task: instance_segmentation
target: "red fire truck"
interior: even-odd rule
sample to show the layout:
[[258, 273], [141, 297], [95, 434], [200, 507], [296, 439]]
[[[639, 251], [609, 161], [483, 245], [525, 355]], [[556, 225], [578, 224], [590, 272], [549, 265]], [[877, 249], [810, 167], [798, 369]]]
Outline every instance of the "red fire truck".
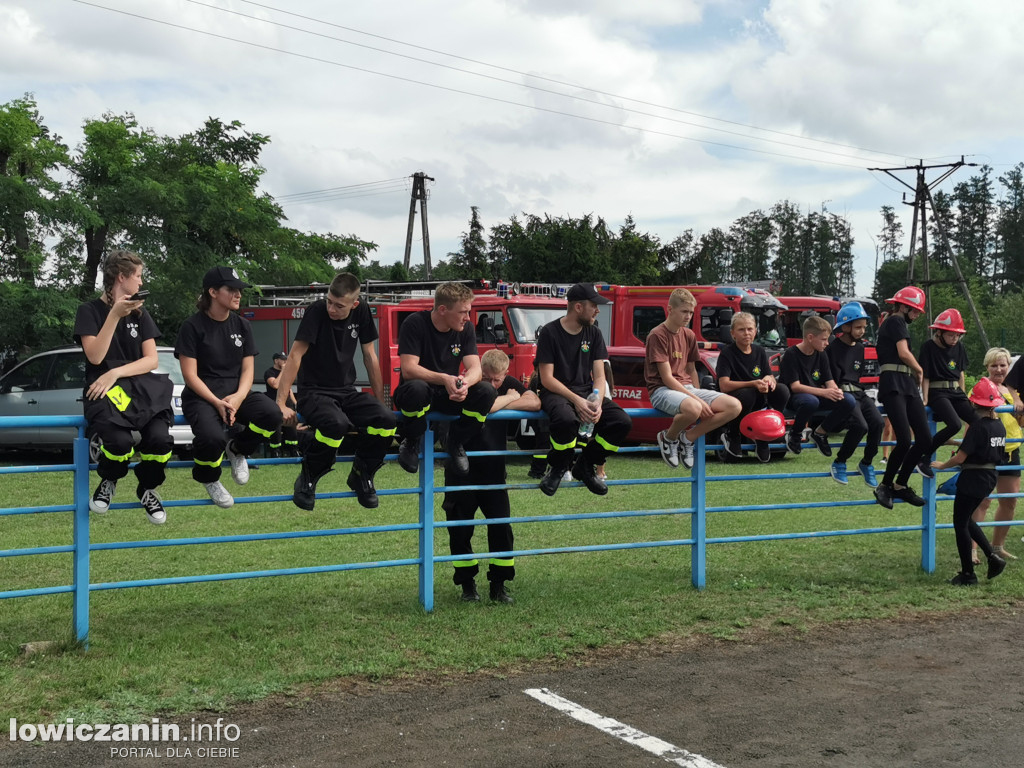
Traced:
[[811, 296], [782, 296], [778, 298], [787, 308], [782, 314], [784, 329], [788, 346], [793, 346], [802, 340], [802, 325], [804, 320], [811, 315], [823, 316], [834, 327], [836, 316], [841, 306], [852, 301], [860, 302], [869, 316], [865, 338], [865, 368], [860, 380], [865, 387], [877, 385], [879, 374], [876, 349], [876, 337], [879, 324], [879, 306], [874, 300], [866, 297], [840, 297], [820, 295]]

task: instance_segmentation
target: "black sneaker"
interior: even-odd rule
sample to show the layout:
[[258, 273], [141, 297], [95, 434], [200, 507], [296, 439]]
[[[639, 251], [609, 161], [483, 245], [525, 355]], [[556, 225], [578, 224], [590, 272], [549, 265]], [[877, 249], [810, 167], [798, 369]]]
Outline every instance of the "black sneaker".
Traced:
[[1006, 561], [998, 555], [994, 553], [988, 557], [988, 565], [987, 578], [991, 580], [1001, 574], [1005, 568], [1006, 564]]
[[819, 433], [816, 429], [812, 429], [809, 436], [811, 441], [813, 442], [823, 456], [828, 457], [832, 457], [832, 451], [828, 441], [828, 435]]
[[924, 459], [918, 463], [915, 468], [918, 473], [927, 478], [934, 479], [935, 475], [931, 467], [928, 459]]
[[89, 503], [89, 509], [96, 514], [105, 514], [109, 511], [109, 507], [116, 491], [116, 481], [103, 478], [92, 496]]
[[720, 441], [725, 451], [732, 456], [738, 458], [742, 458], [744, 454], [740, 437], [724, 432], [720, 436]]
[[304, 466], [303, 466], [293, 486], [293, 503], [298, 507], [307, 511], [313, 511], [315, 504], [315, 499], [316, 481], [310, 481], [308, 475]]
[[139, 489], [138, 496], [141, 504], [146, 513], [149, 522], [156, 525], [163, 525], [166, 521], [166, 514], [160, 497], [154, 490], [148, 489]]
[[461, 443], [455, 442], [449, 442], [448, 446], [449, 460], [448, 464], [449, 468], [457, 474], [462, 475], [468, 474], [470, 469], [468, 457], [464, 447]]
[[755, 453], [759, 461], [763, 463], [769, 462], [771, 458], [771, 451], [769, 442], [758, 440], [754, 440], [755, 448]]
[[363, 508], [374, 509], [379, 506], [379, 500], [375, 490], [373, 476], [359, 471], [353, 466], [347, 479], [347, 484], [350, 489], [355, 492], [359, 503]]
[[889, 510], [893, 509], [894, 488], [890, 485], [881, 483], [873, 489], [873, 494], [878, 504]]
[[898, 498], [911, 505], [917, 507], [923, 507], [926, 503], [924, 499], [916, 493], [910, 486], [899, 489], [893, 489], [892, 494], [895, 498]]
[[532, 479], [540, 480], [545, 476], [547, 465], [546, 458], [533, 458], [527, 476]]
[[574, 463], [571, 471], [574, 478], [582, 483], [593, 493], [599, 495], [606, 495], [608, 491], [607, 485], [601, 479], [596, 476], [595, 466], [585, 459], [581, 453]]
[[966, 573], [960, 572], [949, 581], [950, 584], [956, 586], [976, 586], [978, 583], [978, 577], [973, 573], [968, 574]]
[[548, 470], [539, 484], [540, 489], [546, 496], [553, 496], [557, 491], [562, 480], [565, 470], [556, 468], [552, 466]]
[[785, 439], [785, 442], [787, 450], [795, 455], [799, 455], [802, 451], [801, 436], [792, 430], [787, 432]]
[[503, 581], [494, 581], [490, 583], [489, 593], [490, 601], [505, 604], [514, 604], [514, 599], [506, 590]]
[[466, 602], [479, 602], [481, 599], [476, 587], [475, 581], [470, 581], [462, 584], [462, 590], [461, 601]]
[[402, 469], [409, 473], [416, 473], [419, 469], [419, 439], [406, 438], [399, 444], [398, 461]]

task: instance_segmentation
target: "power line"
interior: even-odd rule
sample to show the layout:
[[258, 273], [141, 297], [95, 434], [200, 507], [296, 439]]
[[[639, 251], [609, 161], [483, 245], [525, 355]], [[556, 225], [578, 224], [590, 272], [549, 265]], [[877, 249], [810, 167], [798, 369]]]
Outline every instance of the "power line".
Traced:
[[[568, 87], [591, 91], [597, 94], [622, 100], [745, 128], [779, 135], [867, 152], [873, 154], [904, 158], [908, 157], [908, 153], [895, 153], [871, 149], [834, 141], [805, 136], [789, 132], [771, 129], [650, 102], [597, 89], [526, 72], [403, 41], [278, 8], [251, 0], [238, 0], [240, 2], [272, 11], [404, 46], [530, 78]], [[431, 64], [452, 69], [456, 68], [434, 62], [426, 61]], [[399, 56], [403, 55], [385, 50], [381, 52]], [[708, 126], [700, 126], [712, 130], [721, 130]], [[533, 87], [520, 83], [515, 84]], [[456, 69], [464, 72], [468, 70]]]
[[[81, 0], [71, 0], [75, 3], [219, 39], [237, 43], [294, 57], [422, 86], [510, 105], [612, 127], [695, 142], [707, 145], [812, 163], [851, 168], [862, 170], [864, 166], [763, 150], [645, 128], [538, 106], [413, 79], [299, 53], [191, 27]], [[811, 152], [828, 153], [824, 150], [804, 149]]]
[[347, 192], [368, 191], [374, 191], [365, 188], [377, 189], [382, 186], [389, 186], [398, 189], [406, 189], [408, 185], [408, 178], [404, 177], [399, 178], [341, 186], [337, 187], [275, 196], [276, 200], [280, 201], [293, 200], [299, 198]]
[[[289, 25], [196, 0], [184, 0], [189, 3], [202, 7], [285, 29], [381, 53], [448, 70], [514, 86], [518, 88], [525, 88], [556, 96], [599, 106], [605, 108], [613, 108], [637, 115], [767, 143], [851, 159], [874, 162], [868, 159], [847, 153], [815, 148], [800, 144], [761, 137], [717, 127], [710, 126], [621, 106], [609, 104], [598, 100], [515, 81], [392, 51]], [[588, 90], [622, 100], [635, 101], [629, 98], [606, 93], [582, 86], [574, 86], [564, 83], [559, 83], [571, 87]], [[331, 26], [341, 26], [286, 11], [279, 12]], [[867, 150], [860, 150], [876, 154], [902, 158], [906, 156]], [[795, 136], [803, 141], [824, 141], [811, 138]], [[754, 130], [768, 130], [736, 123]], [[651, 104], [661, 109], [673, 109], [662, 105]], [[833, 145], [846, 146], [835, 142], [825, 142]], [[718, 119], [697, 115], [705, 119]], [[525, 73], [517, 73], [528, 77]]]

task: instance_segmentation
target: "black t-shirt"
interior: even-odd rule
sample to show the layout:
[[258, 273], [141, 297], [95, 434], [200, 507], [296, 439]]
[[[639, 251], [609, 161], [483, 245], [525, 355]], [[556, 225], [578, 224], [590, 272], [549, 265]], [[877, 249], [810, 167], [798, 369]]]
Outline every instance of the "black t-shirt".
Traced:
[[[175, 357], [185, 356], [196, 360], [197, 375], [216, 396], [224, 397], [237, 391], [243, 359], [257, 354], [251, 326], [248, 320], [230, 311], [225, 321], [216, 321], [204, 312], [200, 311], [187, 318], [180, 328], [175, 348]], [[187, 386], [185, 391], [195, 394]]]
[[556, 319], [544, 325], [538, 336], [535, 362], [538, 367], [543, 364], [553, 364], [553, 374], [556, 379], [578, 395], [588, 396], [593, 388], [593, 362], [607, 359], [608, 354], [601, 330], [596, 325], [584, 326], [579, 334], [572, 335], [563, 328], [560, 320]]
[[[263, 380], [265, 384], [267, 396], [276, 401], [277, 391], [278, 393], [277, 387], [272, 386], [269, 382], [269, 379], [274, 378], [279, 378], [282, 372], [274, 366], [272, 366], [263, 373]], [[295, 404], [294, 396], [289, 396], [288, 401], [289, 405]]]
[[814, 350], [811, 354], [803, 354], [796, 345], [786, 350], [782, 357], [780, 365], [780, 377], [787, 386], [792, 386], [793, 382], [798, 381], [807, 386], [819, 388], [824, 388], [827, 381], [833, 380], [830, 363], [825, 353]]
[[833, 379], [837, 385], [850, 384], [860, 386], [860, 379], [864, 363], [864, 348], [862, 343], [856, 342], [852, 346], [837, 340], [830, 343], [826, 350], [826, 355], [829, 359], [831, 366]]
[[333, 320], [329, 317], [326, 300], [321, 299], [307, 307], [297, 330], [295, 340], [307, 343], [309, 348], [302, 361], [297, 378], [299, 392], [310, 390], [337, 391], [352, 387], [356, 377], [354, 357], [361, 345], [374, 342], [378, 337], [369, 306], [363, 302], [356, 305], [345, 320]]
[[[445, 484], [475, 484], [481, 479], [496, 483], [504, 482], [506, 465], [504, 456], [470, 457], [470, 477], [452, 475], [446, 469]], [[466, 443], [466, 449], [472, 451], [492, 451], [505, 450], [507, 446], [509, 425], [517, 423], [506, 420], [497, 420], [487, 419], [479, 434]], [[519, 380], [507, 374], [497, 390], [498, 397], [515, 390], [520, 396], [528, 390]]]
[[918, 360], [923, 370], [923, 376], [931, 381], [952, 381], [959, 382], [961, 373], [965, 371], [968, 362], [965, 348], [962, 343], [958, 343], [951, 347], [944, 347], [937, 343], [933, 337], [922, 343], [918, 356]]
[[[903, 314], [893, 313], [882, 322], [878, 333], [876, 349], [879, 366], [890, 364], [904, 364], [899, 356], [897, 345], [899, 341], [906, 340], [909, 345], [910, 337], [909, 330]], [[890, 371], [881, 371], [879, 381], [879, 395], [895, 392], [902, 394], [914, 394], [919, 390], [913, 375]]]
[[[86, 360], [86, 389], [104, 372], [143, 358], [142, 345], [144, 341], [157, 338], [161, 335], [156, 323], [143, 307], [138, 315], [133, 313], [119, 319], [104, 359], [99, 365], [94, 365]], [[98, 336], [110, 312], [110, 306], [98, 298], [78, 306], [73, 333], [75, 342], [80, 344], [83, 336]]]
[[438, 330], [431, 321], [431, 310], [424, 310], [410, 315], [403, 323], [399, 331], [398, 347], [399, 355], [413, 355], [419, 358], [419, 365], [431, 371], [454, 376], [458, 374], [464, 357], [478, 354], [474, 327], [467, 322], [462, 331], [451, 330], [443, 332]]
[[749, 354], [743, 353], [734, 342], [722, 349], [715, 367], [718, 378], [728, 378], [733, 381], [740, 382], [760, 380], [771, 373], [767, 351], [761, 346], [753, 343]]
[[[966, 464], [998, 464], [1003, 460], [1005, 444], [1005, 429], [1000, 419], [980, 418], [969, 426], [963, 438], [960, 448], [966, 455]], [[957, 482], [957, 492], [976, 497], [987, 497], [996, 486], [997, 474], [996, 469], [967, 469], [962, 470]]]
[[1024, 384], [1024, 363], [1021, 362], [1024, 358], [1023, 356], [1012, 366], [1004, 382], [1006, 386], [1015, 390], [1019, 393], [1022, 392], [1022, 384]]

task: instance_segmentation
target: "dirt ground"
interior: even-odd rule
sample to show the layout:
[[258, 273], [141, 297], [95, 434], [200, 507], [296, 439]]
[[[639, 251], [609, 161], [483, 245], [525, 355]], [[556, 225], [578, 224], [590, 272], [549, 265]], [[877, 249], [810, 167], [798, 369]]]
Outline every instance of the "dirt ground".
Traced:
[[[213, 724], [218, 716], [241, 729], [237, 741], [202, 746], [235, 747], [237, 756], [199, 757], [196, 743], [177, 744], [178, 756], [167, 757], [168, 744], [156, 746], [158, 757], [111, 757], [109, 743], [10, 744], [6, 732], [0, 744], [0, 765], [29, 767], [201, 765], [243, 768], [293, 766], [469, 766], [523, 768], [555, 766], [659, 766], [667, 761], [559, 713], [522, 693], [540, 687], [727, 768], [775, 766], [982, 766], [998, 768], [1021, 765], [1024, 758], [1023, 602], [1011, 606], [922, 619], [859, 623], [722, 641], [697, 639], [674, 646], [650, 645], [600, 652], [569, 667], [540, 664], [520, 670], [386, 684], [347, 681], [306, 696], [275, 699], [225, 713], [198, 713], [195, 722]], [[187, 735], [191, 717], [177, 719]]]

